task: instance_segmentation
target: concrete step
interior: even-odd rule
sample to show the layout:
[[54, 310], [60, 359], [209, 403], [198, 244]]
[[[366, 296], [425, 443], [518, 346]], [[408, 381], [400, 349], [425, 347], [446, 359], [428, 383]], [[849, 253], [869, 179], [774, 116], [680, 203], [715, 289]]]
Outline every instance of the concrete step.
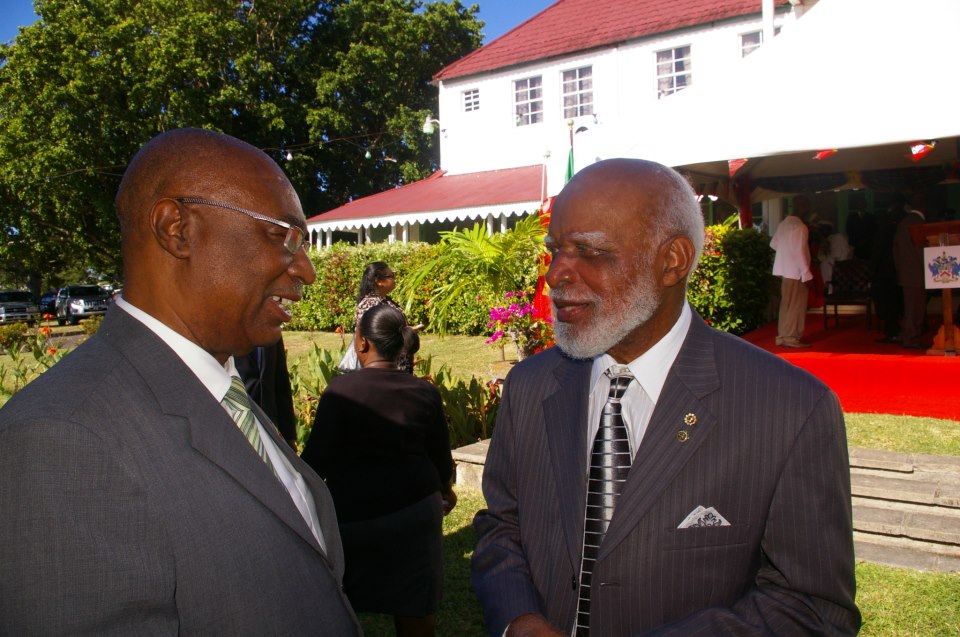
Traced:
[[854, 529], [866, 533], [907, 538], [913, 540], [960, 546], [960, 509], [931, 506], [915, 505], [899, 502], [892, 502], [867, 498], [853, 497], [853, 507]]
[[885, 565], [924, 571], [960, 572], [960, 548], [955, 545], [944, 545], [918, 541], [907, 538], [877, 535], [855, 531], [853, 532], [856, 559]]
[[[851, 479], [855, 551], [857, 559], [888, 565], [918, 570], [960, 572], [960, 457], [899, 453], [853, 448], [850, 452]], [[457, 483], [479, 488], [489, 441], [481, 441], [453, 451], [457, 466]]]

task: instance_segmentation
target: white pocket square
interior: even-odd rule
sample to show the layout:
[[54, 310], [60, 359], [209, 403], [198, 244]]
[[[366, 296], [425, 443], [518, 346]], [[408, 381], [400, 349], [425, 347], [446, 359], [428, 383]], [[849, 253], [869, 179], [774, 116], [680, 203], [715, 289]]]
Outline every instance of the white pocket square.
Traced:
[[690, 512], [677, 528], [682, 529], [700, 527], [711, 527], [730, 526], [730, 524], [713, 506], [706, 508], [699, 504], [694, 510]]

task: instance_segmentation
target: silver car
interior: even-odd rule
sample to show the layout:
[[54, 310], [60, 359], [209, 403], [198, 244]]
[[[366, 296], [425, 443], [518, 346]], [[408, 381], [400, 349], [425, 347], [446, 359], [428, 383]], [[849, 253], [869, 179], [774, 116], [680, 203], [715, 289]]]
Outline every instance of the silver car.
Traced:
[[39, 318], [39, 309], [30, 292], [21, 290], [1, 290], [0, 295], [0, 324], [7, 324], [21, 322], [31, 325], [35, 324]]
[[72, 325], [76, 325], [79, 321], [93, 316], [106, 314], [109, 296], [108, 292], [97, 285], [70, 285], [62, 288], [58, 291], [56, 302], [57, 321], [61, 326], [69, 322]]

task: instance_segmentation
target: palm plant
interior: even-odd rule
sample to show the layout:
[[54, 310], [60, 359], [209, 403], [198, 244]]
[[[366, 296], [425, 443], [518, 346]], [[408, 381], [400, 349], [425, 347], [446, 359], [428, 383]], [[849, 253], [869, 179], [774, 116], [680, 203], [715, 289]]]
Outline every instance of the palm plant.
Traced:
[[400, 287], [399, 295], [409, 310], [417, 290], [429, 289], [428, 316], [432, 329], [441, 335], [446, 334], [452, 315], [461, 304], [462, 299], [479, 297], [501, 300], [506, 292], [526, 289], [536, 282], [539, 255], [544, 251], [543, 240], [545, 230], [536, 214], [520, 219], [513, 229], [501, 234], [488, 235], [481, 224], [475, 224], [473, 228], [443, 232], [437, 256], [407, 278]]

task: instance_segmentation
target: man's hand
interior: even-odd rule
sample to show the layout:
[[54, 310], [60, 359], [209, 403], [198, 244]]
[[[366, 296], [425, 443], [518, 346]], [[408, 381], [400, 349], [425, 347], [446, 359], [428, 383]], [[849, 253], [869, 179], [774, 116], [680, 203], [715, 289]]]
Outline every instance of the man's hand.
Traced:
[[456, 494], [451, 487], [449, 487], [441, 492], [443, 503], [443, 512], [445, 516], [450, 513], [456, 505], [458, 499]]
[[504, 637], [568, 637], [566, 634], [558, 631], [541, 615], [531, 613], [520, 616], [511, 621], [505, 633]]

